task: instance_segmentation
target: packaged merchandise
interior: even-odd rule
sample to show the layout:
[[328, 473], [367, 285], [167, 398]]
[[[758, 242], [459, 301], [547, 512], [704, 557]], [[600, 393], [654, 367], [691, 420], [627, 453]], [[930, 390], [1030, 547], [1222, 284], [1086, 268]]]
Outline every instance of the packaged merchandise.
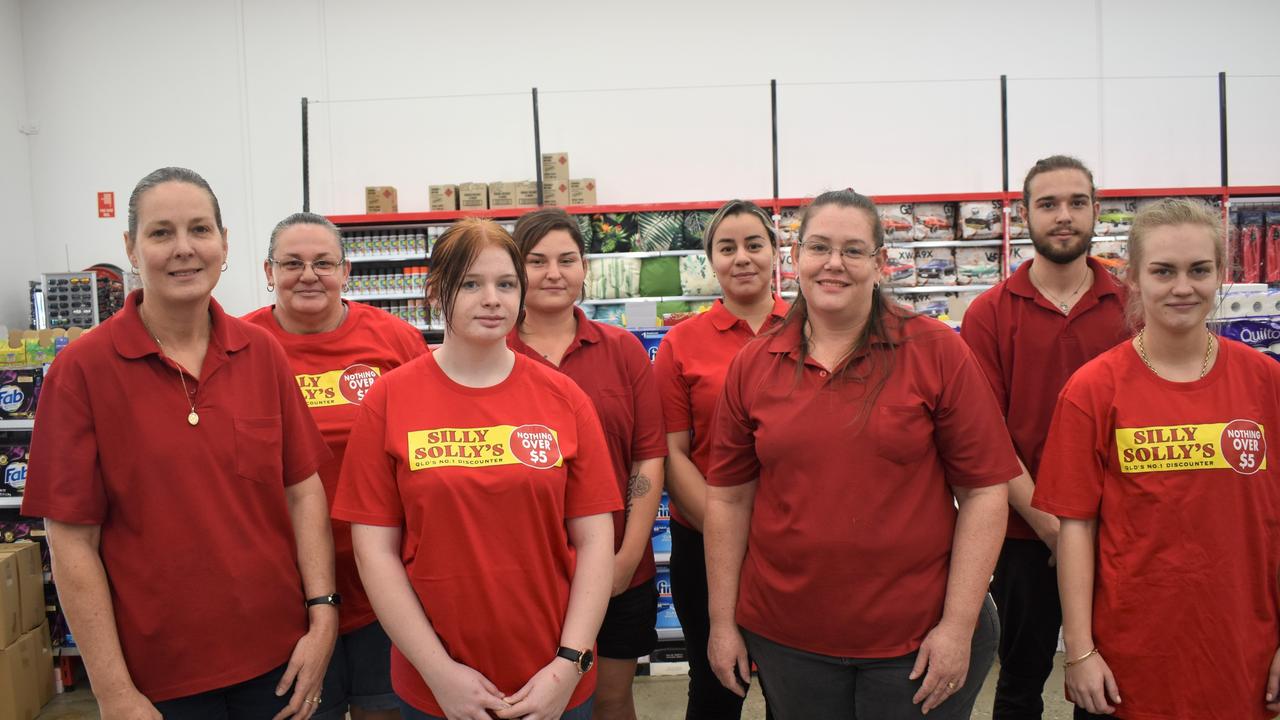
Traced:
[[1024, 261], [1035, 257], [1035, 251], [1033, 245], [1014, 245], [1009, 247], [1009, 256], [1008, 260], [1009, 270], [1011, 276]]
[[636, 214], [637, 238], [636, 249], [643, 251], [664, 251], [680, 247], [683, 239], [683, 215], [679, 212], [644, 212]]
[[508, 208], [516, 206], [516, 183], [512, 182], [500, 182], [488, 183], [489, 208]]
[[1240, 238], [1239, 213], [1235, 210], [1230, 210], [1228, 217], [1226, 245], [1229, 255], [1227, 259], [1228, 271], [1227, 277], [1229, 281], [1236, 281], [1240, 265]]
[[1104, 236], [1109, 235], [1123, 235], [1128, 233], [1131, 227], [1134, 216], [1138, 208], [1138, 202], [1133, 199], [1101, 199], [1099, 214], [1095, 227], [1095, 234]]
[[635, 249], [636, 237], [638, 233], [638, 225], [635, 213], [612, 213], [608, 214], [599, 214], [592, 216], [593, 230], [592, 235], [591, 253], [613, 253], [630, 252]]
[[[7, 340], [0, 339], [0, 367], [9, 367], [24, 366], [28, 365], [26, 354], [26, 348], [19, 334], [15, 334], [10, 336]], [[0, 409], [0, 413], [4, 412]]]
[[[654, 554], [669, 554], [671, 550], [670, 515], [670, 500], [666, 492], [661, 495], [660, 503], [653, 527], [651, 539]], [[656, 346], [650, 357], [656, 356]]]
[[709, 259], [704, 255], [684, 255], [679, 257], [679, 270], [681, 294], [685, 295], [704, 296], [718, 295], [720, 291], [719, 284]]
[[1128, 241], [1123, 239], [1108, 239], [1092, 241], [1090, 254], [1107, 268], [1117, 278], [1124, 278], [1127, 269]]
[[458, 187], [459, 210], [480, 210], [489, 208], [488, 184], [483, 183], [460, 183]]
[[20, 632], [26, 632], [37, 629], [44, 620], [46, 607], [40, 545], [30, 541], [20, 541], [12, 543], [0, 543], [0, 559], [11, 555], [17, 562], [17, 587], [19, 595], [20, 617]]
[[394, 213], [398, 211], [398, 201], [396, 188], [389, 186], [368, 186], [366, 190], [366, 214], [389, 213]]
[[1265, 281], [1269, 283], [1275, 283], [1280, 282], [1280, 212], [1270, 211], [1265, 214], [1266, 225], [1264, 249], [1262, 253]]
[[596, 305], [592, 319], [599, 322], [620, 327], [625, 327], [626, 323], [625, 304], [603, 304], [601, 305]]
[[582, 178], [569, 180], [569, 205], [593, 205], [597, 204], [597, 196], [596, 192], [597, 186], [594, 178]]
[[23, 495], [27, 478], [27, 472], [29, 453], [29, 445], [6, 442], [0, 445], [0, 471], [3, 479], [0, 483], [0, 497], [15, 497]]
[[681, 628], [672, 600], [670, 573], [667, 567], [658, 567], [655, 579], [658, 592], [658, 608], [656, 620], [656, 628], [673, 630]]
[[1009, 218], [1010, 239], [1018, 239], [1029, 238], [1029, 232], [1023, 214], [1024, 203], [1020, 198], [1011, 202]]
[[567, 180], [544, 180], [543, 185], [543, 205], [550, 207], [564, 207], [569, 206], [569, 181]]
[[956, 285], [994, 285], [1000, 281], [1000, 273], [1001, 249], [993, 247], [961, 247], [955, 249], [956, 279]]
[[0, 419], [34, 419], [36, 405], [44, 373], [42, 367], [27, 367], [29, 368], [0, 369]]
[[703, 248], [704, 234], [714, 214], [709, 211], [689, 211], [684, 214], [684, 225], [680, 247], [671, 249], [681, 249], [690, 250]]
[[536, 181], [520, 181], [515, 184], [515, 202], [517, 207], [533, 207], [538, 205], [538, 185]]
[[941, 292], [937, 293], [927, 293], [916, 298], [913, 304], [913, 309], [916, 313], [935, 318], [949, 318], [950, 301], [959, 297], [958, 293], [950, 292]]
[[957, 205], [953, 203], [917, 203], [914, 207], [914, 227], [912, 234], [915, 239], [924, 240], [936, 240], [940, 241], [956, 239], [956, 231], [955, 222]]
[[1003, 204], [999, 201], [979, 201], [959, 203], [959, 219], [961, 239], [968, 240], [996, 239], [1002, 237], [1003, 233], [1002, 221], [1003, 213]]
[[678, 296], [682, 294], [682, 288], [680, 268], [680, 258], [673, 256], [642, 258], [639, 285], [639, 295], [643, 297], [653, 297]]
[[917, 285], [951, 285], [956, 284], [956, 268], [954, 254], [951, 248], [916, 248], [915, 253], [915, 269]]
[[[632, 334], [639, 340], [646, 351], [651, 362], [656, 358], [657, 349], [667, 332], [667, 328], [646, 328], [644, 329], [635, 329], [631, 330]], [[667, 499], [664, 492], [658, 515], [658, 519], [663, 519], [663, 512], [667, 507]]]
[[1216, 323], [1214, 329], [1221, 336], [1241, 342], [1280, 361], [1280, 317], [1272, 316], [1270, 317], [1250, 317], [1236, 318]]
[[796, 246], [791, 244], [780, 247], [778, 251], [779, 259], [779, 272], [780, 284], [778, 290], [782, 292], [793, 292], [798, 291], [799, 287], [797, 274], [795, 270], [794, 257]]
[[801, 222], [803, 218], [803, 209], [798, 208], [783, 209], [779, 214], [777, 226], [779, 247], [784, 247], [792, 245], [799, 241], [799, 233]]
[[917, 239], [914, 235], [916, 224], [913, 204], [907, 203], [892, 205], [878, 205], [877, 209], [880, 216], [886, 242], [905, 242]]
[[[618, 258], [599, 258], [592, 260], [587, 278], [587, 298], [592, 300], [623, 299], [638, 297], [640, 288], [641, 260], [637, 258], [620, 257]], [[599, 306], [596, 313], [601, 312]]]
[[544, 182], [553, 181], [563, 181], [567, 185], [570, 180], [568, 153], [562, 152], [542, 153], [542, 178]]
[[1239, 215], [1240, 219], [1240, 231], [1238, 247], [1239, 264], [1236, 282], [1251, 283], [1263, 282], [1263, 260], [1265, 229], [1265, 214], [1260, 211], [1241, 211]]
[[432, 211], [455, 211], [459, 209], [458, 204], [458, 189], [456, 185], [431, 185], [429, 188], [429, 209]]
[[897, 287], [908, 287], [915, 286], [917, 282], [915, 252], [912, 248], [892, 247], [887, 249], [887, 255], [886, 262], [882, 269], [883, 280], [888, 286]]

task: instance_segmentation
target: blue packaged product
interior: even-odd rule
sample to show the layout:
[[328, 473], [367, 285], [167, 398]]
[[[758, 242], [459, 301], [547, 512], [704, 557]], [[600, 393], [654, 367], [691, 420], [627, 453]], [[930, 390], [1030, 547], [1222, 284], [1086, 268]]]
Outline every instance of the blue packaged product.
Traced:
[[658, 347], [670, 327], [659, 327], [655, 328], [632, 329], [631, 331], [641, 342], [649, 356], [651, 362], [655, 359]]
[[652, 531], [651, 540], [654, 554], [669, 554], [671, 550], [671, 541], [669, 499], [665, 491], [661, 497], [659, 508]]
[[658, 608], [656, 622], [656, 629], [666, 629], [681, 628], [680, 623], [672, 602], [670, 574], [666, 568], [660, 567], [657, 572], [655, 580], [658, 592]]
[[1239, 341], [1280, 361], [1280, 317], [1259, 317], [1257, 318], [1241, 318], [1226, 320], [1218, 324], [1216, 329], [1221, 336]]
[[0, 483], [0, 496], [21, 496], [24, 492], [27, 475], [28, 447], [24, 445], [7, 445], [0, 447], [0, 470], [3, 474], [3, 479]]
[[43, 377], [43, 368], [0, 369], [0, 419], [28, 419], [34, 417], [36, 402]]

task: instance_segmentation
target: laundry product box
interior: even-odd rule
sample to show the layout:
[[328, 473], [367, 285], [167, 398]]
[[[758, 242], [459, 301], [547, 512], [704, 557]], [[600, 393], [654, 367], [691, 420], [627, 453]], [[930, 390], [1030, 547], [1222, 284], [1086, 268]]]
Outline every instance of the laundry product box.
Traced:
[[458, 185], [431, 185], [429, 188], [429, 209], [432, 211], [455, 211], [459, 209], [458, 202]]
[[366, 191], [366, 213], [373, 214], [398, 212], [398, 200], [396, 188], [391, 186], [367, 186]]

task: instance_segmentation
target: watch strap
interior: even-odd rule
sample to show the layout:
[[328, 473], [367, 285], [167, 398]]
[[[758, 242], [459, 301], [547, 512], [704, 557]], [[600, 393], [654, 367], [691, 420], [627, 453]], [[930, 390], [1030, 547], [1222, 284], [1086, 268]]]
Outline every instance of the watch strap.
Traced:
[[318, 605], [331, 605], [336, 607], [341, 605], [341, 596], [336, 593], [331, 594], [308, 599], [305, 602], [305, 606], [309, 608]]

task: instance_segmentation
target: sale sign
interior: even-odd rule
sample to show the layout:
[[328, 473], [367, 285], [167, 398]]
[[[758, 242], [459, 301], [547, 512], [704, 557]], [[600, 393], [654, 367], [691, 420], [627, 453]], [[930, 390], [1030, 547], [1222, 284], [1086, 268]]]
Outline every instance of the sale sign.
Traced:
[[100, 218], [115, 218], [115, 212], [114, 192], [97, 192], [98, 204], [98, 212]]

